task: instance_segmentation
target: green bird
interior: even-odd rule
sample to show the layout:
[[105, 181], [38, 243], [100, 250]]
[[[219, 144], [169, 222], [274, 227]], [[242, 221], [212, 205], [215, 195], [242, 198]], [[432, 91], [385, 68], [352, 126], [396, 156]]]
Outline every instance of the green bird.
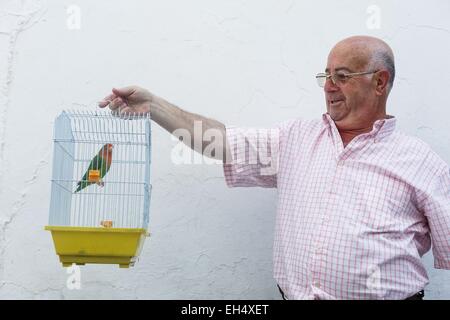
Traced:
[[[112, 155], [113, 145], [109, 143], [103, 146], [95, 157], [91, 161], [87, 170], [82, 178], [78, 183], [75, 192], [76, 193], [82, 190], [88, 186], [95, 183], [103, 187], [104, 183], [102, 180], [109, 170], [111, 165], [112, 159]], [[96, 172], [90, 172], [93, 170], [99, 170]]]

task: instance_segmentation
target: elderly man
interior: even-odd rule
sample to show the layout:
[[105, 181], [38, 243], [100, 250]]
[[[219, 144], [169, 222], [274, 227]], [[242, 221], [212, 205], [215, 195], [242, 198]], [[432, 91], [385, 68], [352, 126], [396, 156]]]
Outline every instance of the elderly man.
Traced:
[[[282, 123], [272, 130], [249, 130], [242, 128], [226, 127], [220, 122], [187, 112], [139, 87], [116, 89], [100, 103], [100, 107], [108, 107], [117, 112], [151, 112], [152, 119], [170, 132], [183, 127], [193, 133], [194, 121], [202, 121], [202, 130], [215, 129], [223, 134], [222, 152], [217, 152], [215, 157], [224, 160], [225, 179], [229, 186], [255, 186], [278, 188], [278, 202], [274, 246], [274, 275], [284, 299], [421, 299], [428, 280], [421, 258], [430, 248], [432, 243], [436, 268], [450, 269], [450, 173], [448, 165], [424, 143], [395, 130], [396, 118], [386, 114], [386, 102], [394, 81], [395, 71], [393, 53], [389, 46], [380, 39], [364, 36], [357, 36], [342, 40], [330, 51], [325, 72], [316, 76], [319, 85], [324, 88], [327, 111], [320, 120], [307, 120], [296, 119]], [[184, 141], [201, 153], [205, 147], [205, 141]], [[269, 161], [262, 162], [264, 152], [269, 156]]]

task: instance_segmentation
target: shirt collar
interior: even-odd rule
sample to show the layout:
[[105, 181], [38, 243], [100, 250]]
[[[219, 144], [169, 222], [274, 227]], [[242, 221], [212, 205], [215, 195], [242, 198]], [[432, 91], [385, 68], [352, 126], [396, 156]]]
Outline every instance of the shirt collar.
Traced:
[[[391, 115], [387, 115], [385, 119], [381, 119], [374, 122], [372, 131], [367, 134], [370, 135], [379, 140], [390, 135], [395, 129], [396, 125], [396, 118]], [[324, 122], [327, 126], [331, 127], [331, 126], [337, 129], [335, 124], [328, 113], [324, 113], [322, 117]]]

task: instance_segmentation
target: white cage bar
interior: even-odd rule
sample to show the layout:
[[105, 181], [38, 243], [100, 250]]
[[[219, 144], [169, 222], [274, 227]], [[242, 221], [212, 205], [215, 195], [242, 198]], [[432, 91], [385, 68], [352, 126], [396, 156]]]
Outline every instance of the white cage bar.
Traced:
[[[49, 222], [49, 226], [92, 227], [99, 227], [102, 221], [112, 221], [114, 228], [148, 228], [151, 192], [150, 175], [151, 145], [151, 129], [149, 116], [142, 114], [135, 115], [115, 116], [106, 111], [65, 111], [57, 117], [54, 128], [54, 151]], [[114, 146], [110, 169], [103, 179], [104, 187], [94, 184], [88, 186], [79, 192], [75, 192], [78, 183], [81, 179], [89, 166], [90, 162], [105, 144], [110, 144]]]

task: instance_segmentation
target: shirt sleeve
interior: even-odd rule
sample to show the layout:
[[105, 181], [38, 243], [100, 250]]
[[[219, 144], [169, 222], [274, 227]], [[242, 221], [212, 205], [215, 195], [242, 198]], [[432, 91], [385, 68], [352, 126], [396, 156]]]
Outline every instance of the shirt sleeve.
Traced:
[[434, 266], [438, 269], [450, 269], [450, 168], [444, 164], [440, 170], [433, 175], [429, 185], [421, 200], [421, 208], [427, 218], [431, 232], [433, 256], [434, 256]]
[[294, 119], [280, 124], [274, 128], [266, 129], [246, 128], [230, 126], [226, 126], [226, 134], [227, 142], [230, 148], [231, 158], [226, 161], [223, 166], [225, 179], [228, 187], [255, 187], [276, 188], [279, 159], [281, 150], [281, 146], [286, 139], [287, 133], [294, 122]]

